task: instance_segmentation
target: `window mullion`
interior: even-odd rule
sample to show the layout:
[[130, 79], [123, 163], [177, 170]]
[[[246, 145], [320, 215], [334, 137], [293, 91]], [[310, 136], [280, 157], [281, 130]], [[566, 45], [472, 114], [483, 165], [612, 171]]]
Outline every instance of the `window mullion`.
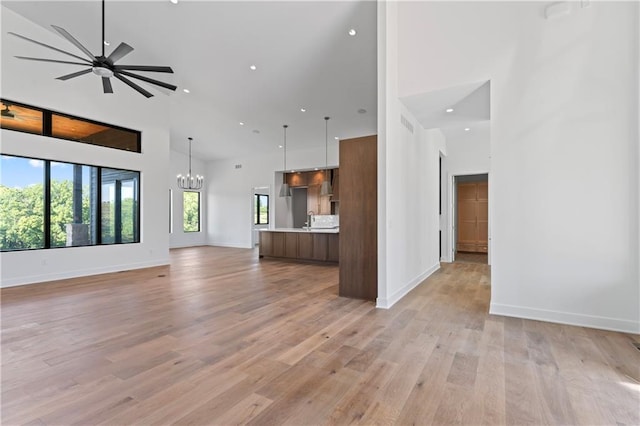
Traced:
[[44, 194], [43, 216], [44, 222], [44, 248], [48, 250], [51, 246], [51, 176], [51, 163], [49, 160], [45, 160], [44, 163], [44, 186], [43, 184]]

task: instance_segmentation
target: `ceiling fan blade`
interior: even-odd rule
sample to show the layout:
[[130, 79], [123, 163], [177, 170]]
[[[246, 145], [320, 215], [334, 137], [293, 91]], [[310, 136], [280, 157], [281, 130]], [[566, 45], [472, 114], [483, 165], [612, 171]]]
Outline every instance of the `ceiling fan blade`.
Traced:
[[65, 81], [66, 80], [73, 78], [92, 72], [92, 68], [88, 68], [88, 69], [80, 71], [66, 75], [59, 77], [56, 78], [56, 79]]
[[127, 44], [123, 42], [121, 42], [113, 52], [109, 55], [107, 59], [111, 61], [112, 64], [119, 60], [120, 59], [134, 50], [133, 47], [132, 47]]
[[60, 27], [53, 25], [51, 26], [66, 39], [77, 47], [83, 52], [93, 61], [96, 57], [85, 47], [69, 33], [64, 29]]
[[87, 64], [86, 63], [82, 63], [65, 61], [50, 59], [40, 58], [27, 57], [21, 56], [15, 56], [15, 57], [20, 59], [37, 61], [48, 62], [56, 63], [69, 64], [87, 66]]
[[8, 34], [10, 34], [22, 39], [26, 40], [39, 45], [53, 50], [67, 55], [86, 62], [90, 64], [93, 62], [84, 58], [57, 48], [38, 41], [29, 38], [18, 34], [13, 32], [8, 32]]
[[111, 83], [109, 78], [107, 77], [102, 77], [103, 88], [103, 92], [106, 93], [113, 93], [113, 91]]
[[144, 81], [148, 83], [154, 84], [168, 89], [174, 91], [177, 89], [177, 86], [169, 84], [164, 82], [149, 78], [145, 76], [139, 75], [122, 70], [116, 71], [116, 73], [118, 73], [134, 78]]
[[173, 73], [172, 67], [164, 66], [155, 66], [133, 65], [115, 65], [114, 68], [119, 71], [120, 70], [143, 71], [159, 72], [168, 73]]
[[143, 88], [118, 73], [114, 73], [114, 76], [140, 93], [146, 97], [149, 98], [153, 96], [153, 94], [152, 94]]

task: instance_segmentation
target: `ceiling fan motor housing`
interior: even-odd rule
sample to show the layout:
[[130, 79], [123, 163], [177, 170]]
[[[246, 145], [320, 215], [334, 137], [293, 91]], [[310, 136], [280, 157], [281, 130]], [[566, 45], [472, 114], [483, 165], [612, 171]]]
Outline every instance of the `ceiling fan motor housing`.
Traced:
[[114, 74], [113, 70], [113, 66], [107, 58], [103, 56], [99, 57], [96, 57], [96, 62], [95, 60], [93, 64], [92, 71], [97, 76], [111, 78]]

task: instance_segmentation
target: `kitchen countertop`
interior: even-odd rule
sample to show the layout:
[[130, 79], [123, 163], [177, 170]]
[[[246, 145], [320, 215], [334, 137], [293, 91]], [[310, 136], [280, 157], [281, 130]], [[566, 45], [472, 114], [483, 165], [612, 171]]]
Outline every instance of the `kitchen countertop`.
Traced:
[[310, 233], [339, 233], [339, 228], [311, 228], [307, 230], [306, 228], [274, 228], [272, 229], [259, 229], [259, 231], [264, 232], [289, 232]]

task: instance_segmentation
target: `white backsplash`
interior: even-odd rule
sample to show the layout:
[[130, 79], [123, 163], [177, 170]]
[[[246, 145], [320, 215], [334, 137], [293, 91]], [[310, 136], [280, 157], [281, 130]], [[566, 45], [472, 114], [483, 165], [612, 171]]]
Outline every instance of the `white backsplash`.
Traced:
[[339, 215], [313, 215], [311, 219], [311, 228], [335, 228], [339, 227]]

